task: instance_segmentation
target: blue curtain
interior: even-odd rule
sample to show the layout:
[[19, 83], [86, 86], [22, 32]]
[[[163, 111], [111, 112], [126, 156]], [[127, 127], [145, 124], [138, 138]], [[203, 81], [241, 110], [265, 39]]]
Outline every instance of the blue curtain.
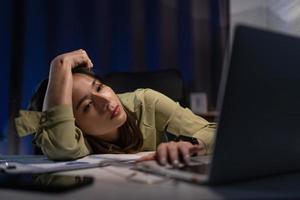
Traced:
[[0, 118], [0, 154], [13, 153], [28, 154], [32, 153], [31, 141], [30, 137], [20, 140], [15, 136], [12, 120], [17, 114], [18, 109], [25, 108], [36, 86], [41, 79], [47, 76], [51, 59], [64, 52], [81, 48], [86, 50], [92, 59], [95, 71], [102, 76], [114, 71], [134, 71], [155, 70], [171, 68], [175, 68], [180, 71], [184, 79], [186, 87], [190, 91], [206, 92], [209, 97], [210, 107], [214, 110], [224, 50], [229, 28], [228, 17], [229, 0], [45, 0], [41, 1], [31, 0], [5, 0], [0, 2], [0, 34], [1, 52], [0, 56], [1, 64], [0, 70], [1, 92], [0, 105], [1, 109]]

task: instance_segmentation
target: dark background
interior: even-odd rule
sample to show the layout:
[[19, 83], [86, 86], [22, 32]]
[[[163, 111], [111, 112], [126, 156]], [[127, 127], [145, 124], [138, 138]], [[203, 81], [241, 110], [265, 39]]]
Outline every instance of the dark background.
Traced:
[[0, 61], [0, 88], [1, 92], [0, 105], [0, 154], [32, 154], [31, 136], [27, 137], [20, 140], [15, 133], [13, 121], [20, 109], [25, 109], [36, 86], [41, 79], [47, 76], [50, 62], [56, 55], [81, 48], [86, 50], [94, 64], [94, 71], [103, 76], [111, 72], [120, 71], [134, 72], [138, 71], [167, 69], [174, 68], [179, 70], [184, 79], [185, 87], [189, 92], [207, 92], [210, 110], [214, 110], [220, 77], [224, 50], [229, 29], [229, 0], [10, 0], [0, 0], [0, 42], [1, 46]]

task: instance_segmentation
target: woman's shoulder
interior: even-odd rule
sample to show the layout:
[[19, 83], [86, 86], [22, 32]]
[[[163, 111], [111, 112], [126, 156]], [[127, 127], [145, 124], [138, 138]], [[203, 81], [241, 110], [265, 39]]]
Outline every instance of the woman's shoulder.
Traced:
[[150, 88], [140, 88], [132, 92], [121, 93], [119, 94], [118, 95], [123, 105], [124, 105], [129, 109], [132, 111], [134, 111], [136, 107], [139, 107], [140, 105], [147, 104], [147, 102], [154, 100], [156, 98], [160, 98], [158, 97], [162, 94]]
[[154, 98], [159, 96], [162, 95], [162, 94], [157, 91], [154, 90], [149, 88], [140, 88], [132, 92], [129, 92], [117, 94], [123, 103], [123, 101], [129, 101], [131, 102], [135, 100], [143, 101], [148, 98]]

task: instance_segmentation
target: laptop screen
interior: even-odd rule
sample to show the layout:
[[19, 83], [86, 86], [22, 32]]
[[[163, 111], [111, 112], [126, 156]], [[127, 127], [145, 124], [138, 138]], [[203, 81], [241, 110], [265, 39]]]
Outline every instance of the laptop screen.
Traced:
[[223, 74], [226, 84], [222, 86], [223, 88], [221, 100], [220, 118], [218, 127], [213, 159], [213, 164], [210, 173], [210, 180], [213, 182], [219, 182], [244, 179], [259, 176], [286, 172], [300, 169], [300, 161], [294, 158], [300, 157], [300, 134], [299, 136], [300, 128], [298, 124], [300, 120], [300, 93], [297, 91], [300, 84], [300, 39], [298, 38], [245, 26], [237, 26], [235, 33], [230, 62], [226, 73]]

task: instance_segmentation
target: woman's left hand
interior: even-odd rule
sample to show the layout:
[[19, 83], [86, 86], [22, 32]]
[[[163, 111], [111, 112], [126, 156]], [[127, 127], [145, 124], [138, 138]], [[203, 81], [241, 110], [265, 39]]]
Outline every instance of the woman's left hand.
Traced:
[[190, 160], [190, 156], [194, 154], [200, 155], [204, 155], [205, 153], [205, 148], [202, 142], [196, 145], [194, 145], [189, 142], [180, 141], [178, 142], [169, 142], [160, 144], [157, 149], [156, 153], [155, 158], [159, 164], [163, 165], [170, 164], [174, 166], [174, 167], [178, 167], [180, 163], [182, 163], [189, 164]]
[[173, 142], [162, 143], [158, 146], [157, 151], [153, 154], [144, 157], [139, 160], [140, 161], [155, 159], [160, 165], [165, 165], [170, 164], [174, 166], [175, 167], [179, 167], [180, 163], [184, 163], [188, 165], [190, 161], [190, 156], [195, 154], [198, 155], [205, 155], [205, 145], [200, 141], [199, 140], [199, 144], [191, 144], [190, 142], [178, 141], [180, 142], [175, 142], [171, 141]]

